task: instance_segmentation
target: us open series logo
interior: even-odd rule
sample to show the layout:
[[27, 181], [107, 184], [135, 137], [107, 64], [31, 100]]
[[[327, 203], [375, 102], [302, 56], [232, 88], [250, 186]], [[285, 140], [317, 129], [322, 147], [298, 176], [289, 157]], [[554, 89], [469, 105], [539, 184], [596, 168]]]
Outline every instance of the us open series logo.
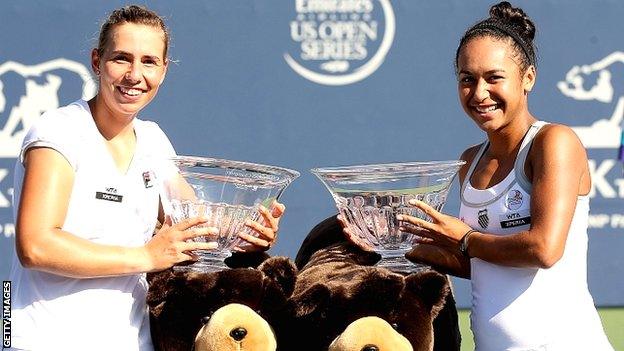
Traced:
[[395, 33], [395, 19], [393, 10], [389, 0], [295, 0], [295, 17], [290, 23], [290, 37], [297, 48], [283, 54], [285, 61], [296, 73], [315, 83], [334, 86], [351, 84], [367, 78], [381, 66], [393, 42]]

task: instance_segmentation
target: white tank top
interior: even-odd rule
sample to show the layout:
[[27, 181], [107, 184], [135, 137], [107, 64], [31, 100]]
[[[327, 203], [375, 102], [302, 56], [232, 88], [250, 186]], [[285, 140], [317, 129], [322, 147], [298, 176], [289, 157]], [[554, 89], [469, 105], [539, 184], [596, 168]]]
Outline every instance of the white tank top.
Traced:
[[[613, 350], [606, 337], [587, 285], [587, 230], [589, 207], [589, 197], [579, 195], [562, 258], [549, 269], [519, 268], [496, 265], [477, 258], [471, 258], [472, 307], [471, 322], [477, 351], [526, 350]], [[523, 140], [512, 171], [500, 183], [483, 190], [473, 188], [470, 180], [476, 166], [490, 143], [484, 142], [471, 164], [462, 185], [461, 195], [460, 218], [471, 227], [486, 233], [504, 236], [529, 229], [531, 221], [530, 208], [531, 184], [524, 172], [525, 161], [533, 139], [545, 122], [536, 122], [530, 128]]]

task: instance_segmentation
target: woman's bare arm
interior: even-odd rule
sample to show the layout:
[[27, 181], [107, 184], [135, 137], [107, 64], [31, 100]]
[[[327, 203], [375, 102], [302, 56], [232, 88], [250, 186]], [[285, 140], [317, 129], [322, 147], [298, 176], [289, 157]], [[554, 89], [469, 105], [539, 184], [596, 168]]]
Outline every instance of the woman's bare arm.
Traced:
[[190, 250], [215, 248], [213, 244], [204, 243], [184, 242], [190, 237], [209, 235], [215, 231], [211, 228], [188, 229], [197, 224], [202, 223], [202, 219], [198, 218], [186, 221], [173, 226], [165, 224], [149, 243], [140, 247], [127, 247], [97, 244], [62, 230], [68, 207], [74, 179], [74, 173], [67, 160], [58, 152], [49, 148], [32, 148], [26, 152], [24, 162], [25, 171], [16, 224], [16, 250], [21, 263], [24, 267], [48, 272], [69, 277], [84, 278], [121, 275], [165, 269], [176, 263], [192, 259], [189, 254]]

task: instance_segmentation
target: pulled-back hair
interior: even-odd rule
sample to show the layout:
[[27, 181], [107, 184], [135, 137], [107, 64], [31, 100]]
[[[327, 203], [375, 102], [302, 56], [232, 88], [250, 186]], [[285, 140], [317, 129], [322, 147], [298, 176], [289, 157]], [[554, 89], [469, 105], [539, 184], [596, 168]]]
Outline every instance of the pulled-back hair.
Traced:
[[520, 60], [520, 70], [523, 74], [529, 66], [536, 66], [536, 48], [533, 42], [536, 32], [536, 28], [533, 22], [521, 8], [514, 8], [508, 1], [503, 1], [490, 7], [489, 17], [477, 23], [467, 30], [461, 40], [456, 52], [455, 67], [457, 72], [458, 60], [461, 49], [473, 38], [484, 37], [492, 37], [509, 41], [513, 47], [514, 53]]
[[100, 31], [97, 50], [100, 57], [103, 55], [105, 49], [109, 43], [110, 33], [114, 26], [126, 23], [140, 24], [160, 28], [163, 32], [163, 39], [165, 46], [164, 53], [164, 57], [166, 60], [169, 43], [169, 31], [161, 17], [156, 13], [144, 7], [136, 5], [130, 5], [114, 10], [102, 25]]

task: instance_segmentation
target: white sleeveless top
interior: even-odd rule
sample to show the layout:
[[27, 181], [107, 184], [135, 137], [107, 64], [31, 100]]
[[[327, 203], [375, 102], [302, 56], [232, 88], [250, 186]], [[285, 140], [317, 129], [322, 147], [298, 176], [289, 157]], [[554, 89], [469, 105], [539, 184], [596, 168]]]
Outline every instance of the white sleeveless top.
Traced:
[[[471, 258], [472, 307], [471, 316], [471, 327], [474, 334], [477, 351], [525, 350], [613, 350], [606, 337], [587, 285], [587, 230], [589, 207], [589, 197], [579, 195], [562, 258], [549, 269], [519, 268], [496, 265], [477, 258]], [[490, 188], [481, 190], [472, 187], [470, 179], [478, 162], [489, 145], [487, 141], [483, 144], [472, 162], [462, 185], [461, 195], [460, 218], [471, 227], [486, 233], [504, 236], [529, 229], [531, 221], [530, 208], [531, 184], [524, 172], [524, 165], [533, 138], [546, 122], [536, 122], [530, 128], [523, 140], [512, 171], [501, 182]]]

